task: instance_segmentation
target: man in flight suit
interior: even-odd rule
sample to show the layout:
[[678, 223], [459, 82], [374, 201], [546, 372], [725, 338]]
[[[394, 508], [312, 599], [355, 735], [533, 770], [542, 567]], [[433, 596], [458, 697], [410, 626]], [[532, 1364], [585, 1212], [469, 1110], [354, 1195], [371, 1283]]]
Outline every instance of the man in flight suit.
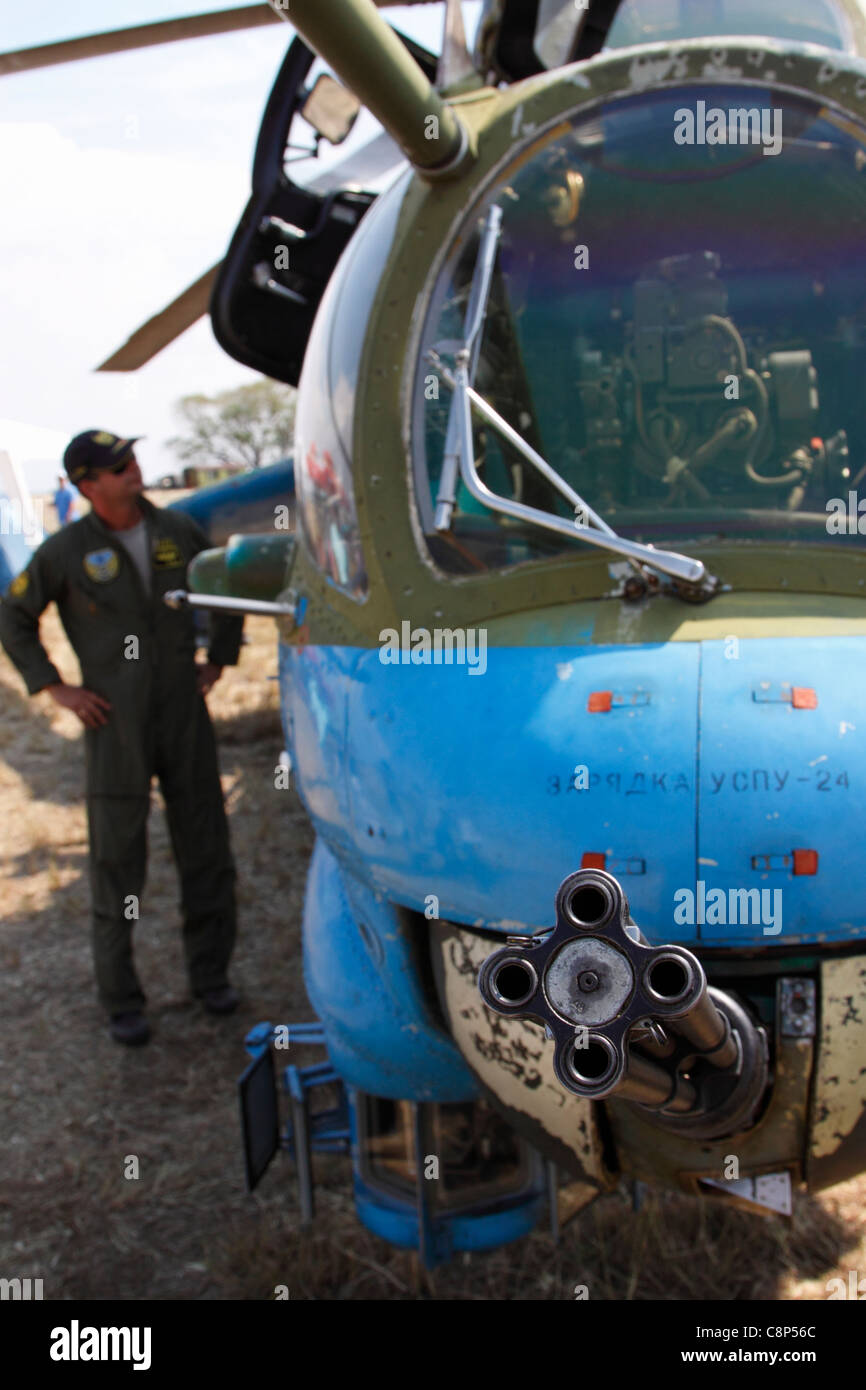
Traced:
[[[187, 564], [210, 543], [198, 525], [180, 511], [159, 509], [142, 496], [143, 482], [133, 447], [136, 440], [90, 430], [72, 440], [63, 457], [67, 475], [91, 504], [92, 512], [46, 539], [0, 602], [0, 640], [32, 694], [46, 690], [58, 704], [75, 712], [84, 725], [95, 969], [99, 998], [111, 1018], [111, 1037], [126, 1044], [146, 1043], [150, 1031], [142, 1010], [146, 1000], [134, 968], [131, 937], [145, 880], [147, 823], [152, 775], [159, 778], [182, 889], [184, 954], [192, 990], [212, 1013], [229, 1013], [239, 1001], [226, 976], [235, 938], [235, 873], [219, 776], [215, 738], [204, 698], [226, 665], [237, 664], [243, 618], [213, 615], [207, 664], [196, 664], [193, 612], [169, 608], [162, 599], [166, 591], [185, 587]], [[81, 667], [82, 686], [64, 684], [39, 639], [39, 617], [53, 599]]]

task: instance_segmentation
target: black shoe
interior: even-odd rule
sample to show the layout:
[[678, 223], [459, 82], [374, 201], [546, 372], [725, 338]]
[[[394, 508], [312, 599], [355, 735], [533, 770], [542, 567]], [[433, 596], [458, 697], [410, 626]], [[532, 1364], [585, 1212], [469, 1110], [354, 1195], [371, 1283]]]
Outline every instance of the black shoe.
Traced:
[[235, 1011], [240, 1001], [239, 993], [229, 984], [216, 989], [205, 991], [201, 996], [203, 1004], [207, 1011], [216, 1014], [229, 1014]]
[[111, 1037], [117, 1042], [132, 1046], [139, 1046], [147, 1043], [150, 1037], [150, 1026], [141, 1011], [132, 1011], [117, 1014], [112, 1016], [110, 1022], [110, 1029]]

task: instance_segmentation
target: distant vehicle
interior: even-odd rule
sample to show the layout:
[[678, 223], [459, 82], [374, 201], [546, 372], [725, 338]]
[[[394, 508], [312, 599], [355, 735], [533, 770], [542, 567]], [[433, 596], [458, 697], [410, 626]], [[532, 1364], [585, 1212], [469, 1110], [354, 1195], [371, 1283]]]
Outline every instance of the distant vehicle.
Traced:
[[227, 478], [235, 477], [250, 471], [246, 465], [238, 463], [236, 464], [189, 465], [183, 467], [180, 474], [181, 481], [179, 485], [188, 488], [198, 488], [215, 483]]
[[233, 465], [187, 465], [177, 474], [166, 474], [159, 478], [152, 486], [163, 489], [175, 489], [179, 488], [196, 489], [207, 487], [225, 479], [243, 476], [253, 470], [242, 464]]
[[271, 530], [284, 537], [295, 530], [295, 488], [293, 459], [291, 455], [284, 459], [258, 469], [250, 470], [208, 482], [188, 496], [168, 504], [170, 508], [183, 511], [199, 523], [215, 547], [225, 545], [231, 536], [261, 534]]

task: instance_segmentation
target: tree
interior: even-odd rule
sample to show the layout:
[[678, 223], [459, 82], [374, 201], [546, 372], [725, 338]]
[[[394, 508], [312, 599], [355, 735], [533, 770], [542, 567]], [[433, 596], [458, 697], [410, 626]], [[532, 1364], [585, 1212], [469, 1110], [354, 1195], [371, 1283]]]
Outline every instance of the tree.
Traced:
[[264, 377], [258, 382], [221, 392], [212, 397], [197, 395], [183, 397], [175, 407], [186, 429], [167, 443], [181, 459], [192, 464], [242, 465], [257, 468], [285, 457], [292, 448], [297, 391]]

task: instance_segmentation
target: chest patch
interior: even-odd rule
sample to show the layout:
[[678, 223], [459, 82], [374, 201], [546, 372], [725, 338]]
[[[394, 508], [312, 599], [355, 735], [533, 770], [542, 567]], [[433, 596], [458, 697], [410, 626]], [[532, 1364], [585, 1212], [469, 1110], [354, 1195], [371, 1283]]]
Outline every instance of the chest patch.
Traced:
[[107, 582], [114, 579], [119, 572], [120, 565], [118, 553], [114, 549], [107, 548], [90, 552], [85, 555], [83, 563], [85, 571], [89, 578], [97, 582]]
[[9, 594], [14, 597], [19, 597], [27, 591], [29, 584], [29, 577], [26, 570], [15, 577], [9, 587]]
[[158, 540], [154, 546], [152, 554], [152, 562], [155, 569], [162, 569], [182, 567], [185, 562], [182, 554], [177, 544], [171, 538], [163, 537]]

